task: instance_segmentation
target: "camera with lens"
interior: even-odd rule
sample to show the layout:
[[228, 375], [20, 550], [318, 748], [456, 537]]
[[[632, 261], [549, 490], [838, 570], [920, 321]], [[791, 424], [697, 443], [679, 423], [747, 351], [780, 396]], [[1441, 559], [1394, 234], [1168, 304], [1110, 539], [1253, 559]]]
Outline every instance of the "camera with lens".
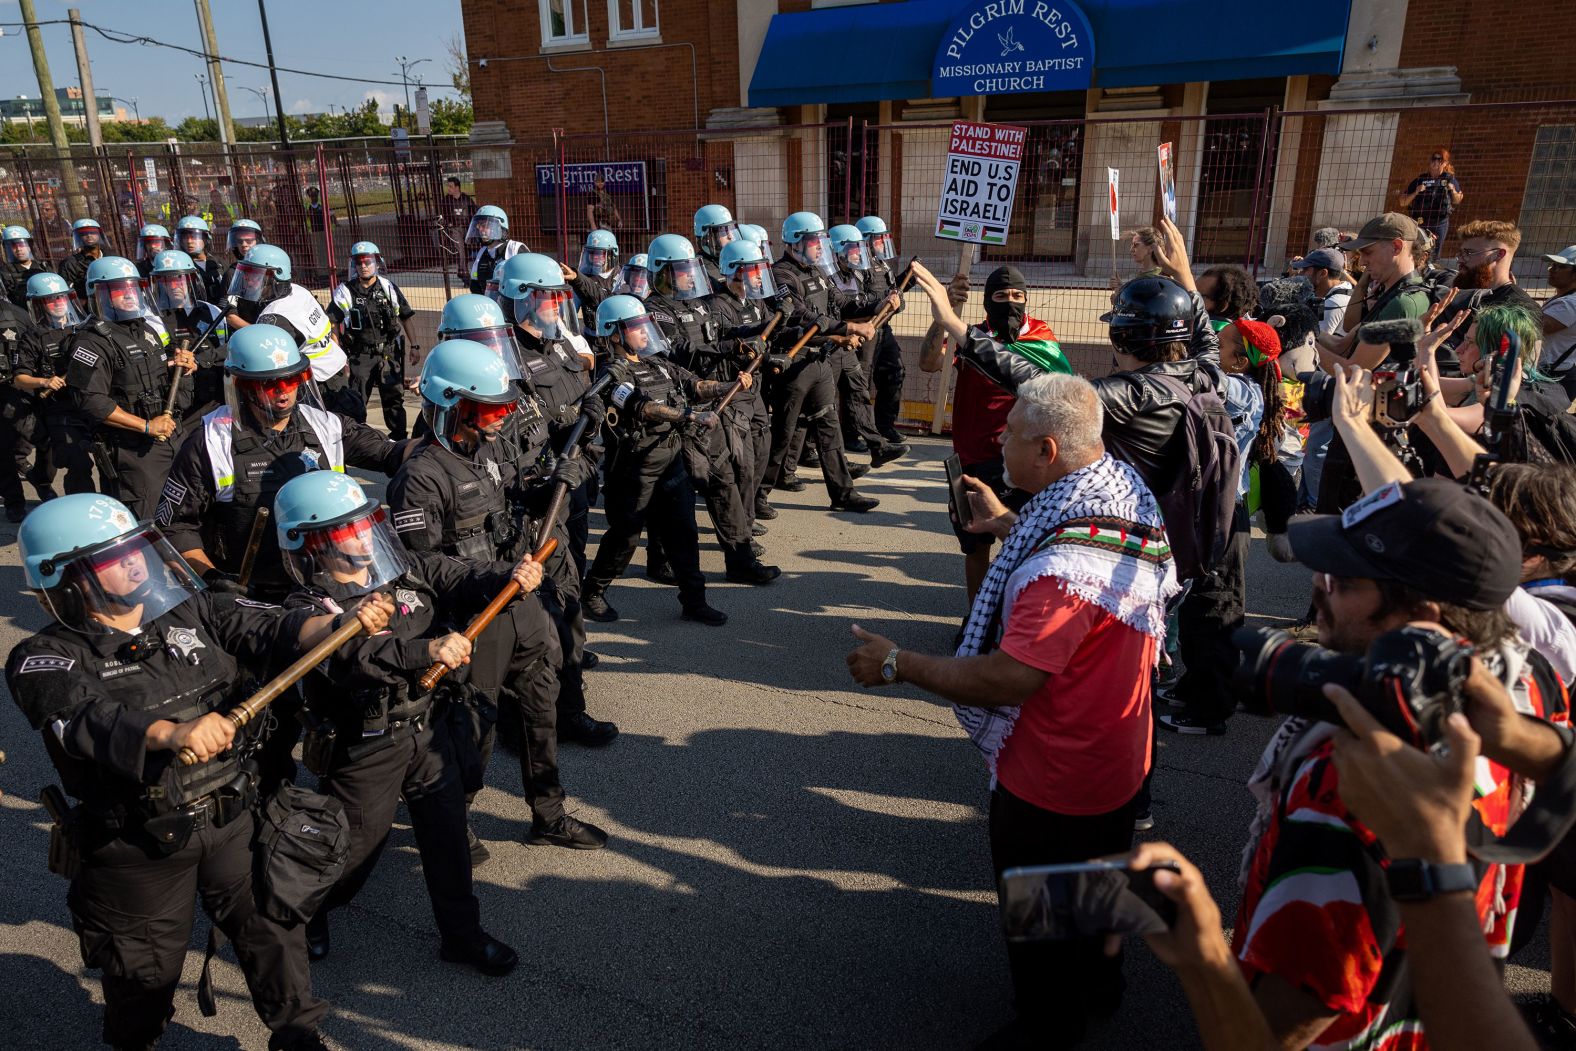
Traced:
[[[1369, 420], [1378, 428], [1393, 430], [1407, 427], [1424, 403], [1419, 376], [1414, 369], [1380, 369], [1373, 372], [1374, 397]], [[1306, 419], [1312, 423], [1332, 418], [1336, 388], [1334, 376], [1321, 371], [1301, 375], [1304, 385], [1302, 410]]]
[[1362, 657], [1339, 653], [1314, 645], [1299, 643], [1283, 630], [1242, 628], [1233, 633], [1233, 643], [1243, 654], [1234, 680], [1248, 713], [1260, 715], [1294, 715], [1341, 725], [1339, 712], [1321, 691], [1330, 682], [1346, 688], [1388, 731], [1422, 749], [1443, 738], [1445, 723], [1450, 714], [1463, 710], [1473, 648], [1432, 630], [1409, 626], [1379, 635]]

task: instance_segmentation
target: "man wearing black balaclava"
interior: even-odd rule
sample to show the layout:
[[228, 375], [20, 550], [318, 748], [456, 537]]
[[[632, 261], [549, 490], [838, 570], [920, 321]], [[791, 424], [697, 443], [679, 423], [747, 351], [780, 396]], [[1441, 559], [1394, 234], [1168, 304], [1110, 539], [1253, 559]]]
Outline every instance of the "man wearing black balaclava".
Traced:
[[[985, 282], [984, 291], [986, 319], [991, 332], [1005, 343], [1016, 342], [1026, 316], [1027, 283], [1021, 272], [1010, 265], [1000, 267], [991, 273]], [[998, 296], [998, 292], [1008, 293]]]

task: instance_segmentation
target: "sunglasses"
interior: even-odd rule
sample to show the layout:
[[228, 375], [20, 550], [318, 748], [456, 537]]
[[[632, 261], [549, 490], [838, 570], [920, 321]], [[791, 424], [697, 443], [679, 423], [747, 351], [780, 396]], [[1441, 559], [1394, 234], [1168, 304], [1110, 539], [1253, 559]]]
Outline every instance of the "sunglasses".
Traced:
[[1439, 155], [1435, 155], [1430, 158], [1431, 161], [1436, 162], [1441, 162], [1445, 159]]

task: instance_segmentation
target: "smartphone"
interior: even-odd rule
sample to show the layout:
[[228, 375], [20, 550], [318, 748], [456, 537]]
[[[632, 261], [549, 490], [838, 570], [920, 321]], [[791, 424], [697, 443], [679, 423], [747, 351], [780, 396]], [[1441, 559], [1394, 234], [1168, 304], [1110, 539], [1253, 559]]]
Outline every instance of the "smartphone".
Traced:
[[943, 460], [949, 492], [949, 506], [953, 519], [964, 529], [972, 522], [973, 514], [972, 505], [968, 498], [968, 491], [962, 482], [963, 470], [959, 457], [955, 453]]
[[1167, 861], [1145, 870], [1132, 870], [1124, 860], [1011, 868], [1002, 873], [999, 888], [1000, 917], [1008, 941], [1043, 941], [1102, 936], [1107, 934], [1156, 933], [1169, 929], [1176, 919], [1176, 905], [1153, 886], [1153, 873], [1160, 869], [1179, 872], [1179, 866]]

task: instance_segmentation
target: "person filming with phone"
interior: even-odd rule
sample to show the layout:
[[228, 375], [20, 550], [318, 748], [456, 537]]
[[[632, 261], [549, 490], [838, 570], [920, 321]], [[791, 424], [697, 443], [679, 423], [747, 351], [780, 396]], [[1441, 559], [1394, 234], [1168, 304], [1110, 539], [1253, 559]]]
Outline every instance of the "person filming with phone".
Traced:
[[[987, 482], [964, 475], [972, 510], [971, 528], [1003, 540], [976, 597], [955, 657], [939, 657], [903, 649], [895, 642], [853, 624], [858, 646], [845, 658], [854, 679], [869, 688], [908, 682], [954, 703], [959, 721], [984, 753], [996, 783], [989, 800], [992, 864], [998, 875], [1011, 867], [1077, 861], [1130, 849], [1135, 807], [1151, 758], [1150, 675], [1164, 631], [1165, 601], [1179, 590], [1156, 500], [1133, 467], [1108, 455], [1101, 439], [1103, 412], [1096, 389], [1082, 378], [1052, 373], [1021, 384], [1001, 438], [1005, 480], [1032, 496], [1017, 515], [1005, 508]], [[1022, 1038], [1039, 1046], [1063, 1046], [1079, 1039], [1089, 1018], [1116, 1010], [1124, 989], [1120, 959], [1104, 956], [1102, 938], [1008, 943], [1008, 957], [1019, 1015], [1006, 1039]]]

